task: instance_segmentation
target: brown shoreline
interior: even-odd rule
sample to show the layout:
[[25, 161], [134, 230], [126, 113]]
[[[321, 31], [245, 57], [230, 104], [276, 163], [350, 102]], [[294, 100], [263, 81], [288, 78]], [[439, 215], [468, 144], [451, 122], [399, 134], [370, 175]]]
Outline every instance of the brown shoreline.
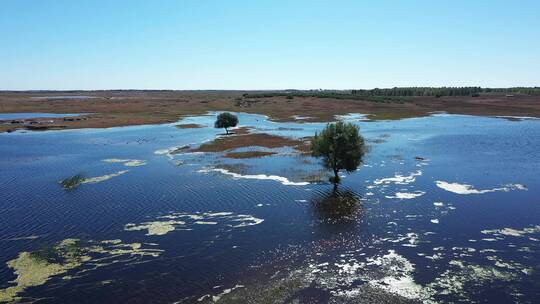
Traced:
[[[179, 118], [192, 115], [199, 115], [212, 111], [233, 111], [267, 115], [271, 120], [278, 121], [316, 122], [334, 121], [334, 115], [342, 115], [350, 113], [359, 113], [368, 114], [368, 118], [373, 120], [388, 119], [398, 119], [430, 115], [430, 113], [443, 111], [452, 114], [466, 114], [484, 116], [521, 116], [540, 117], [540, 96], [483, 94], [478, 97], [411, 97], [405, 102], [382, 102], [310, 97], [296, 97], [289, 99], [283, 97], [245, 98], [242, 91], [111, 91], [13, 92], [5, 91], [0, 93], [0, 113], [40, 112], [47, 113], [90, 113], [80, 120], [48, 119], [35, 119], [34, 129], [59, 128], [63, 129], [96, 128], [176, 122]], [[26, 129], [30, 122], [0, 124], [0, 132], [18, 129]], [[57, 96], [90, 96], [86, 99], [62, 99]], [[301, 116], [308, 119], [295, 120], [294, 115]], [[40, 98], [44, 96], [53, 96], [48, 98]]]

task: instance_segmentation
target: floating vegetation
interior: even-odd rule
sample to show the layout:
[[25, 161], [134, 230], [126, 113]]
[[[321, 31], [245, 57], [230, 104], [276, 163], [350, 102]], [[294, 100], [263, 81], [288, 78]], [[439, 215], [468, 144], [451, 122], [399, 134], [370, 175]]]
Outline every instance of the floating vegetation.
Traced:
[[481, 194], [500, 191], [507, 192], [514, 190], [527, 190], [527, 187], [521, 184], [509, 184], [502, 187], [494, 188], [493, 189], [479, 190], [475, 189], [473, 186], [468, 184], [450, 183], [443, 181], [435, 181], [436, 185], [440, 188], [453, 193], [466, 195], [467, 194]]
[[78, 174], [71, 177], [61, 180], [60, 183], [63, 188], [67, 190], [71, 190], [76, 188], [77, 187], [85, 181], [85, 179], [82, 174]]
[[8, 262], [8, 267], [12, 268], [17, 277], [13, 282], [17, 284], [0, 291], [0, 302], [10, 302], [17, 299], [17, 294], [23, 291], [28, 287], [41, 285], [48, 281], [51, 277], [64, 273], [71, 269], [80, 266], [84, 261], [88, 261], [90, 257], [82, 253], [78, 248], [78, 240], [74, 239], [67, 239], [52, 247], [46, 248], [42, 248], [34, 252], [21, 252], [17, 258]]
[[231, 212], [208, 212], [202, 213], [198, 212], [196, 213], [173, 213], [158, 217], [156, 221], [143, 222], [138, 224], [133, 223], [129, 223], [124, 226], [124, 231], [140, 231], [145, 230], [147, 231], [146, 235], [164, 235], [170, 232], [177, 230], [189, 231], [194, 230], [197, 225], [219, 225], [221, 230], [224, 226], [230, 229], [246, 227], [261, 224], [264, 220], [251, 215], [241, 214], [235, 214]]
[[145, 222], [138, 225], [131, 223], [125, 225], [124, 230], [129, 231], [134, 231], [147, 230], [146, 235], [164, 235], [169, 232], [174, 231], [176, 226], [186, 224], [182, 221], [168, 220], [170, 221], [163, 221]]
[[120, 240], [111, 240], [99, 242], [91, 241], [83, 243], [80, 239], [66, 239], [53, 246], [45, 246], [37, 250], [30, 252], [21, 252], [18, 257], [7, 262], [7, 266], [14, 270], [14, 274], [18, 277], [10, 283], [16, 284], [0, 290], [0, 302], [12, 302], [20, 299], [18, 295], [26, 289], [30, 287], [42, 285], [52, 278], [76, 269], [80, 269], [73, 275], [61, 277], [64, 281], [75, 277], [79, 274], [116, 263], [127, 262], [131, 261], [133, 256], [141, 257], [146, 256], [157, 257], [161, 254], [162, 250], [156, 249], [147, 249], [142, 247], [142, 244], [138, 243], [125, 244]]

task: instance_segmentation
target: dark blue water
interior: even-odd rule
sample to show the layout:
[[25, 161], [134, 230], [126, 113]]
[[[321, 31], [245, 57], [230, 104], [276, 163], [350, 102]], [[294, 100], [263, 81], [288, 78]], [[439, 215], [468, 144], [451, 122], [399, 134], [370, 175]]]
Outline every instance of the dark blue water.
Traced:
[[[16, 274], [5, 263], [18, 257], [19, 253], [53, 245], [67, 238], [78, 238], [89, 244], [101, 244], [105, 240], [121, 240], [122, 244], [140, 243], [143, 250], [156, 250], [156, 255], [113, 251], [109, 245], [106, 252], [91, 253], [92, 259], [34, 286], [27, 286], [18, 296], [41, 303], [147, 303], [196, 302], [257, 303], [269, 298], [278, 303], [437, 302], [534, 303], [539, 295], [540, 188], [540, 122], [533, 120], [514, 121], [470, 116], [444, 115], [395, 121], [369, 122], [348, 118], [359, 125], [370, 146], [363, 167], [353, 174], [345, 175], [337, 191], [326, 181], [325, 172], [316, 159], [299, 155], [289, 148], [274, 149], [280, 154], [265, 158], [236, 160], [222, 158], [220, 153], [168, 153], [176, 147], [199, 144], [214, 138], [223, 131], [211, 128], [216, 115], [212, 114], [185, 119], [182, 123], [198, 123], [207, 127], [199, 129], [179, 129], [171, 125], [0, 134], [0, 289], [15, 285]], [[269, 122], [264, 116], [239, 114], [240, 125], [256, 127], [254, 131], [294, 137], [311, 136], [326, 124]], [[59, 181], [79, 173], [89, 181], [68, 192], [59, 185]]]

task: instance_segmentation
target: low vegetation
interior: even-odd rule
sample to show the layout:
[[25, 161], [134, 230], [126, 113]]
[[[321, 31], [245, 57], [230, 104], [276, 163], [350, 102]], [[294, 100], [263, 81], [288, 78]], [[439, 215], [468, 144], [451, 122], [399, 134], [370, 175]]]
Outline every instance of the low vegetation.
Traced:
[[244, 152], [230, 152], [226, 154], [225, 155], [226, 158], [240, 159], [251, 158], [258, 158], [272, 155], [276, 154], [276, 152], [266, 151], [248, 151]]
[[309, 143], [307, 139], [296, 139], [263, 133], [250, 133], [246, 134], [238, 134], [234, 136], [226, 137], [219, 137], [212, 141], [206, 143], [195, 149], [191, 150], [193, 152], [222, 152], [239, 148], [255, 146], [269, 148], [291, 147], [300, 152], [306, 152], [309, 148]]

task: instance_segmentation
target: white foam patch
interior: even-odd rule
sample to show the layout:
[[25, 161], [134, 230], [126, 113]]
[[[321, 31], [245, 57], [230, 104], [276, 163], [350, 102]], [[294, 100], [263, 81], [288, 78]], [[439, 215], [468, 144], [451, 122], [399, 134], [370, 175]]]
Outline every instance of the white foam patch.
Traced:
[[481, 233], [484, 234], [488, 234], [496, 236], [504, 236], [523, 237], [527, 235], [527, 234], [531, 234], [540, 233], [540, 225], [536, 225], [536, 226], [525, 228], [520, 230], [518, 229], [510, 228], [506, 228], [490, 230], [482, 230]]
[[445, 205], [444, 204], [443, 202], [434, 202], [433, 205], [437, 207], [441, 207]]
[[434, 224], [439, 224], [439, 219], [431, 219], [430, 222]]
[[[216, 295], [213, 296], [208, 294], [201, 297], [196, 301], [201, 302], [208, 298], [209, 300], [210, 298], [212, 302], [218, 302], [223, 296], [232, 292], [237, 289], [246, 287], [243, 285], [238, 284], [231, 288], [225, 289], [220, 293]], [[217, 286], [214, 288], [218, 288], [221, 286]]]
[[422, 173], [419, 169], [418, 171], [412, 173], [406, 176], [399, 174], [397, 174], [393, 177], [378, 179], [374, 181], [374, 184], [378, 185], [383, 184], [391, 184], [391, 183], [403, 185], [409, 184], [415, 181], [417, 177], [422, 175]]
[[471, 185], [468, 184], [450, 183], [443, 181], [435, 181], [436, 185], [440, 188], [453, 193], [465, 195], [470, 194], [481, 194], [500, 191], [507, 192], [514, 190], [527, 190], [526, 186], [519, 184], [509, 184], [502, 187], [495, 188], [491, 189], [480, 190], [476, 189]]
[[123, 166], [134, 167], [146, 165], [146, 161], [142, 160], [132, 159], [105, 159], [102, 161], [110, 163], [121, 163], [125, 165]]
[[423, 287], [415, 282], [412, 275], [414, 270], [414, 265], [405, 258], [397, 253], [393, 250], [389, 250], [387, 254], [380, 257], [367, 259], [367, 265], [375, 265], [385, 270], [385, 276], [381, 278], [369, 280], [368, 284], [376, 288], [381, 289], [393, 294], [396, 294], [409, 299], [422, 299], [427, 300], [427, 294]]
[[398, 199], [402, 200], [407, 199], [413, 199], [421, 196], [425, 194], [425, 192], [423, 191], [416, 191], [411, 193], [403, 192], [398, 192], [393, 196], [385, 196], [386, 198], [393, 199]]
[[308, 116], [294, 115], [290, 117], [296, 120], [307, 120], [313, 118], [313, 117]]
[[[192, 144], [190, 144], [179, 146], [172, 147], [164, 149], [159, 149], [155, 151], [154, 150], [154, 154], [159, 155], [165, 155], [170, 159], [174, 159], [173, 152], [177, 152], [177, 151], [189, 148], [190, 146], [194, 144], [193, 142]], [[181, 154], [184, 154], [182, 155], [191, 154], [204, 154], [204, 152], [186, 152]], [[209, 141], [210, 140], [206, 140], [202, 143]]]
[[369, 121], [369, 119], [366, 114], [354, 113], [347, 113], [349, 114], [341, 115], [334, 115], [334, 118], [337, 120], [350, 121], [359, 121], [357, 120], [364, 121]]
[[254, 175], [244, 175], [232, 172], [228, 170], [220, 168], [207, 168], [197, 171], [200, 173], [218, 172], [227, 175], [231, 176], [235, 179], [245, 179], [266, 180], [270, 180], [277, 181], [285, 185], [296, 186], [300, 186], [309, 185], [309, 182], [293, 182], [288, 179], [287, 178], [275, 175], [266, 175], [262, 174]]
[[110, 179], [124, 174], [130, 171], [128, 170], [123, 170], [115, 173], [110, 174], [96, 177], [89, 178], [85, 178], [85, 179], [81, 181], [81, 184], [90, 184], [102, 182]]
[[400, 234], [393, 238], [387, 237], [389, 238], [382, 238], [378, 241], [384, 242], [397, 243], [401, 243], [402, 246], [407, 247], [417, 247], [417, 246], [419, 242], [419, 237], [417, 233], [413, 232], [409, 232], [404, 235]]
[[238, 222], [238, 224], [230, 225], [230, 226], [235, 228], [251, 226], [260, 224], [265, 220], [261, 219], [260, 219], [250, 215], [238, 215], [236, 219], [232, 219], [233, 222]]

